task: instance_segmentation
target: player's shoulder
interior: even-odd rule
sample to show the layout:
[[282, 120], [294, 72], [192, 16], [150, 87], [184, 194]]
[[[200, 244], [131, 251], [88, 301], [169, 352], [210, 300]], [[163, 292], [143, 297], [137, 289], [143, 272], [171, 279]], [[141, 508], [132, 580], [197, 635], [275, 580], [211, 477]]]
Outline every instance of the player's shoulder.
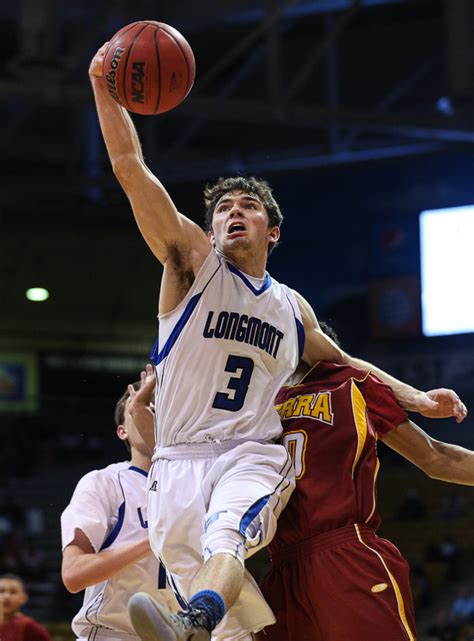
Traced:
[[120, 472], [130, 467], [130, 462], [126, 461], [110, 464], [103, 468], [92, 470], [85, 474], [79, 481], [76, 487], [76, 490], [90, 490], [94, 488], [98, 488], [109, 487], [116, 484], [118, 480]]
[[311, 382], [325, 386], [338, 387], [348, 382], [353, 381], [356, 383], [361, 383], [367, 380], [371, 374], [369, 369], [354, 367], [350, 365], [333, 363], [322, 361], [318, 361], [307, 373], [300, 382], [302, 384]]

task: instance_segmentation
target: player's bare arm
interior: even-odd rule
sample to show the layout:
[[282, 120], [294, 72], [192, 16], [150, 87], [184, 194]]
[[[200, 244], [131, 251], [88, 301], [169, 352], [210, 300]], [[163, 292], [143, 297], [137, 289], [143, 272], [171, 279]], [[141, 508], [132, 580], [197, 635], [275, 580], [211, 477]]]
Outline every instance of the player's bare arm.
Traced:
[[294, 292], [300, 309], [305, 330], [305, 349], [302, 359], [310, 366], [321, 360], [348, 365], [362, 369], [369, 369], [385, 383], [391, 387], [395, 397], [400, 405], [408, 411], [414, 411], [431, 418], [440, 418], [455, 417], [458, 423], [465, 419], [468, 410], [453, 390], [442, 388], [423, 392], [409, 385], [402, 382], [366, 361], [350, 356], [341, 349], [326, 335], [321, 331], [316, 315], [307, 301], [300, 294]]
[[61, 569], [62, 581], [69, 592], [76, 593], [88, 587], [102, 582], [114, 576], [128, 566], [145, 558], [151, 553], [148, 537], [140, 541], [131, 543], [112, 549], [95, 552], [86, 534], [80, 529], [76, 528], [74, 539], [64, 550]]
[[163, 314], [173, 309], [186, 294], [194, 278], [211, 249], [207, 236], [199, 226], [178, 212], [172, 200], [163, 185], [145, 164], [137, 132], [131, 119], [126, 110], [113, 100], [101, 78], [102, 72], [102, 64], [106, 46], [105, 45], [98, 50], [91, 62], [89, 72], [94, 94], [100, 125], [114, 173], [128, 197], [139, 228], [145, 240], [152, 251], [165, 268], [162, 295], [160, 301], [160, 310]]
[[422, 470], [431, 478], [464, 485], [474, 485], [474, 452], [457, 445], [443, 442], [433, 439], [412, 421], [406, 421], [397, 427], [381, 437], [384, 443]]

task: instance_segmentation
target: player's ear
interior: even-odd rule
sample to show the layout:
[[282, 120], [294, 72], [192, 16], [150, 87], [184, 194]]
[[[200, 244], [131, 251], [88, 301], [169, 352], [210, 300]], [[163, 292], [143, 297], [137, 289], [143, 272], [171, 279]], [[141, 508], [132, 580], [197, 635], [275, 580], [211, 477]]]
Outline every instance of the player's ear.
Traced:
[[116, 433], [119, 439], [122, 440], [127, 440], [128, 436], [127, 432], [124, 425], [118, 425], [116, 429]]
[[269, 239], [271, 243], [275, 243], [279, 241], [280, 235], [280, 229], [277, 225], [269, 230]]
[[214, 234], [212, 229], [210, 229], [209, 231], [208, 229], [207, 235], [210, 242], [214, 247], [215, 245], [215, 239]]

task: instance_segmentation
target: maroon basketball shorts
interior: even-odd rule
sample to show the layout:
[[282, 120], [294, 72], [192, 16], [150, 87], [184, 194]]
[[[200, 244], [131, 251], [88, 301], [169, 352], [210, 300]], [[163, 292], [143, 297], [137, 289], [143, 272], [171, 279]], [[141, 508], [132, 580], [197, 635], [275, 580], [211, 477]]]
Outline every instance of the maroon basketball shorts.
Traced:
[[416, 637], [413, 603], [409, 582], [409, 566], [396, 547], [388, 541], [377, 536], [371, 528], [363, 524], [354, 524], [326, 533], [285, 549], [281, 554], [274, 555], [272, 568], [263, 579], [261, 588], [277, 619], [277, 623], [265, 629], [258, 638], [264, 641], [414, 641]]

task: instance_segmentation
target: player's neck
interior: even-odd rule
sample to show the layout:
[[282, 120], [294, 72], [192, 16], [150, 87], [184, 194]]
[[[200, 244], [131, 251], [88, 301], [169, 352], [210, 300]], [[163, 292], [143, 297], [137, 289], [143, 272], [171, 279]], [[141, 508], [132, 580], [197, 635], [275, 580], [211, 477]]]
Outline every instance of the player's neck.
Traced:
[[151, 466], [151, 461], [150, 457], [135, 450], [132, 450], [132, 453], [130, 461], [133, 466], [148, 472]]
[[261, 257], [249, 256], [248, 254], [242, 255], [239, 253], [229, 253], [224, 254], [225, 259], [230, 262], [242, 272], [247, 275], [258, 278], [265, 278], [266, 257]]
[[17, 612], [9, 613], [4, 613], [3, 616], [3, 623], [7, 623], [18, 617], [24, 616], [22, 612], [20, 611], [15, 611]]

